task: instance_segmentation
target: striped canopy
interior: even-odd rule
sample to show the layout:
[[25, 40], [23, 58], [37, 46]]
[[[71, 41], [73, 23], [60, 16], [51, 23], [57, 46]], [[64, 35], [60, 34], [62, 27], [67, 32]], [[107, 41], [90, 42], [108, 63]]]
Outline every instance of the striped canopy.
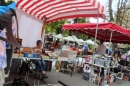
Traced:
[[46, 19], [47, 19], [46, 21], [47, 23], [52, 22], [63, 19], [71, 18], [88, 17], [98, 17], [105, 18], [104, 13], [104, 7], [96, 0], [17, 0], [17, 8], [21, 9], [29, 14], [34, 16], [38, 18], [43, 20]]

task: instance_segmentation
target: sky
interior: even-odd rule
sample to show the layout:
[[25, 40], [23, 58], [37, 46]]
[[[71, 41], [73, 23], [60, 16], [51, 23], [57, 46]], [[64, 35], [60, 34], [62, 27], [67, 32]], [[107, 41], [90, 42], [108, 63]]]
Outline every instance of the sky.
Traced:
[[[106, 6], [107, 7], [106, 5], [108, 4], [108, 0], [98, 0], [105, 8], [105, 10], [107, 10]], [[114, 0], [114, 2], [112, 6], [113, 10], [116, 10], [116, 2], [119, 0]], [[91, 18], [90, 17], [90, 22], [93, 23], [97, 23], [97, 19]], [[104, 20], [100, 18], [99, 19], [99, 23], [102, 23]], [[106, 22], [107, 22], [107, 21], [106, 20]]]
[[[103, 1], [105, 0], [98, 0], [101, 4], [105, 6], [106, 5], [106, 1], [108, 0]], [[97, 23], [97, 19], [91, 18], [90, 17], [90, 22], [93, 23]], [[99, 22], [98, 20], [99, 23], [103, 22], [103, 19], [99, 18]]]

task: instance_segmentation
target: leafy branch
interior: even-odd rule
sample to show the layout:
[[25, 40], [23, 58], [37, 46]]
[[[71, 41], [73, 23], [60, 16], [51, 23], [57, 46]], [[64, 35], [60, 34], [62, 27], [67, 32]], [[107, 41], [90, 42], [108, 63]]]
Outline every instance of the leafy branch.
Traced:
[[8, 1], [4, 0], [0, 0], [0, 6], [6, 6], [12, 3], [13, 2], [15, 1], [13, 0], [6, 0]]

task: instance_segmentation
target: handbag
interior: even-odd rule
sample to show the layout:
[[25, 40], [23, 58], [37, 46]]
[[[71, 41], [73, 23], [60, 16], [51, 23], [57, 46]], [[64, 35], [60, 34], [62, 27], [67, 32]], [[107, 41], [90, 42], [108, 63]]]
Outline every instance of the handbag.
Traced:
[[30, 86], [24, 79], [23, 77], [17, 77], [19, 78], [14, 78], [14, 80], [12, 86]]

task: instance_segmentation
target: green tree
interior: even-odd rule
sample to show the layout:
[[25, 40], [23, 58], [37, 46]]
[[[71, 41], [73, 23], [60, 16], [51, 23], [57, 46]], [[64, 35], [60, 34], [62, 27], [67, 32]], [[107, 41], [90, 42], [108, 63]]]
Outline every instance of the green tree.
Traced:
[[[90, 22], [89, 19], [83, 18], [76, 18], [75, 20], [74, 18], [74, 23], [89, 23]], [[78, 38], [80, 39], [87, 40], [88, 38], [88, 36], [87, 35], [79, 34]]]
[[[117, 3], [116, 7], [117, 6], [116, 10], [117, 11], [113, 10], [112, 5], [115, 0], [108, 0], [108, 11], [109, 17], [108, 18], [109, 22], [114, 22], [119, 25], [121, 26], [125, 26], [127, 29], [128, 27], [127, 26], [129, 25], [128, 22], [130, 22], [128, 18], [129, 17], [129, 13], [127, 13], [127, 12], [129, 8], [130, 3], [129, 0], [117, 0], [116, 4]], [[117, 45], [116, 43], [113, 43], [113, 48], [114, 50]]]
[[76, 18], [72, 21], [74, 21], [74, 23], [89, 23], [90, 22], [89, 19], [83, 18]]
[[62, 25], [65, 24], [66, 20], [60, 20], [62, 21], [53, 22], [46, 25], [46, 32], [52, 32], [58, 34], [62, 33]]
[[7, 0], [7, 2], [4, 0], [0, 0], [0, 6], [5, 6], [13, 2], [15, 1], [13, 0]]
[[[60, 20], [62, 21], [53, 22], [46, 25], [46, 33], [50, 32], [53, 33], [60, 34], [60, 33], [64, 36], [68, 36], [69, 35], [69, 31], [65, 30], [62, 30], [62, 25], [66, 23], [70, 24], [70, 23], [74, 22], [71, 20]], [[77, 18], [77, 22], [80, 23], [87, 23], [90, 21], [88, 19], [84, 18]], [[80, 38], [85, 40], [89, 37], [85, 36], [83, 38], [83, 36], [81, 33], [78, 38]], [[74, 33], [73, 32], [73, 34], [74, 34]]]

